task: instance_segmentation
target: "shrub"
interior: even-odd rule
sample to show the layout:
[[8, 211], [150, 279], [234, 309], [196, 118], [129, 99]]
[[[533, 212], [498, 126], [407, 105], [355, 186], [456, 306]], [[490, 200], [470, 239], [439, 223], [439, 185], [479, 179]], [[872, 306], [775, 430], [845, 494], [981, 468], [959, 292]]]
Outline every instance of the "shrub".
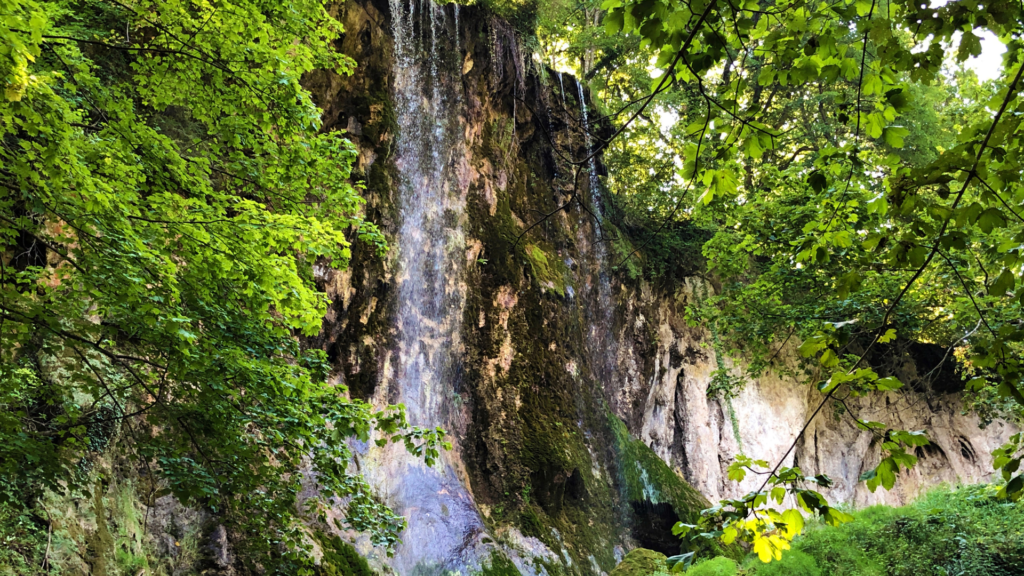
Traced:
[[794, 549], [784, 553], [782, 561], [763, 565], [751, 556], [746, 565], [757, 576], [791, 575], [866, 576], [914, 576], [922, 574], [962, 574], [974, 576], [992, 576], [1024, 573], [1024, 502], [1012, 502], [997, 498], [998, 486], [978, 485], [934, 490], [906, 507], [874, 506], [855, 512], [853, 522], [837, 527], [814, 524], [793, 543]]
[[739, 566], [734, 560], [724, 557], [717, 557], [707, 560], [701, 561], [694, 565], [686, 571], [686, 576], [735, 576], [738, 572]]
[[757, 576], [820, 576], [821, 572], [814, 558], [808, 554], [796, 549], [784, 552], [781, 560], [765, 564], [753, 557], [748, 563], [751, 572]]

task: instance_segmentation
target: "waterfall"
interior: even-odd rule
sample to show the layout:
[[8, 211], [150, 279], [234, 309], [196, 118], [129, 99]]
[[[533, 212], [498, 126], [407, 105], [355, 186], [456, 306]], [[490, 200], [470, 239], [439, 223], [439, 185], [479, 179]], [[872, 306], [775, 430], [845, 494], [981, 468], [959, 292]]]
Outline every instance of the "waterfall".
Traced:
[[[420, 23], [431, 29], [420, 37], [414, 34], [415, 0], [410, 0], [407, 12], [403, 0], [390, 0], [395, 15], [406, 13], [410, 20], [393, 18], [396, 49], [395, 108], [400, 129], [396, 159], [400, 175], [398, 196], [401, 225], [394, 245], [398, 252], [398, 302], [396, 320], [400, 335], [396, 377], [400, 400], [406, 404], [410, 420], [414, 425], [437, 426], [443, 419], [443, 402], [452, 385], [456, 368], [452, 351], [459, 349], [461, 316], [465, 301], [465, 289], [457, 286], [463, 275], [464, 259], [459, 256], [465, 247], [461, 219], [465, 205], [465, 191], [457, 189], [456, 164], [464, 155], [459, 114], [461, 95], [448, 58], [444, 58], [439, 47], [440, 28], [447, 24], [443, 9], [430, 2], [420, 11]], [[428, 65], [429, 75], [424, 73], [424, 62]]]
[[[614, 310], [615, 304], [613, 300], [610, 276], [610, 259], [608, 253], [608, 237], [604, 229], [604, 209], [600, 184], [598, 174], [596, 157], [590, 157], [593, 153], [593, 143], [588, 108], [582, 83], [576, 80], [581, 113], [581, 125], [585, 136], [586, 154], [589, 158], [588, 162], [589, 206], [592, 212], [595, 232], [592, 239], [591, 268], [596, 276], [596, 307], [587, 307], [586, 316], [589, 327], [589, 343], [591, 364], [594, 373], [602, 387], [606, 386], [615, 375], [615, 370], [618, 348], [613, 330]], [[592, 214], [585, 214], [584, 218], [590, 218]], [[587, 245], [585, 240], [581, 245]]]
[[599, 182], [597, 176], [597, 163], [596, 158], [593, 154], [593, 143], [590, 129], [587, 104], [582, 84], [578, 79], [577, 84], [581, 113], [581, 123], [585, 138], [588, 161], [589, 181], [591, 201], [597, 220], [595, 224], [598, 252], [602, 252], [603, 244], [602, 240], [603, 232], [601, 225], [603, 220], [601, 211]]
[[[390, 0], [395, 51], [393, 97], [399, 130], [396, 159], [400, 227], [392, 244], [397, 253], [397, 291], [393, 321], [398, 333], [397, 346], [384, 367], [384, 378], [373, 401], [377, 404], [404, 403], [412, 425], [456, 429], [460, 424], [453, 401], [459, 384], [462, 316], [466, 301], [464, 220], [466, 196], [465, 149], [463, 138], [461, 63], [459, 47], [450, 45], [452, 37], [458, 42], [448, 10], [428, 0]], [[397, 573], [431, 575], [475, 565], [485, 530], [474, 503], [459, 476], [458, 438], [448, 437], [457, 445], [432, 467], [409, 455], [401, 445], [371, 446], [364, 451], [363, 472], [390, 506], [409, 521], [393, 558], [386, 561]]]

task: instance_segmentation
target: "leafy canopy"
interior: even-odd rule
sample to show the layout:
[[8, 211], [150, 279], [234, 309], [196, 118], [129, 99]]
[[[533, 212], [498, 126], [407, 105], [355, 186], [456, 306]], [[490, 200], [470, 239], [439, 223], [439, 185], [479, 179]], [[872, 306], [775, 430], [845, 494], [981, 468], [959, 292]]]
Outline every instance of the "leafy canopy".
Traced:
[[356, 235], [372, 249], [385, 249], [380, 231], [360, 216], [362, 200], [349, 179], [355, 148], [337, 132], [321, 132], [320, 111], [299, 83], [304, 73], [320, 68], [347, 74], [355, 64], [332, 47], [342, 28], [317, 1], [226, 0], [186, 2], [174, 0], [52, 1], [0, 0], [0, 316], [0, 478], [0, 501], [23, 503], [43, 489], [84, 490], [85, 458], [116, 434], [123, 435], [141, 468], [157, 476], [183, 502], [220, 512], [250, 539], [247, 561], [293, 574], [304, 561], [298, 532], [300, 488], [312, 485], [318, 495], [307, 503], [315, 518], [336, 498], [345, 498], [349, 527], [370, 531], [376, 544], [393, 544], [404, 522], [375, 499], [363, 478], [349, 471], [348, 438], [398, 440], [432, 463], [441, 444], [441, 431], [408, 428], [401, 406], [378, 411], [326, 382], [329, 368], [322, 351], [300, 349], [298, 337], [318, 334], [328, 300], [313, 283], [313, 266], [345, 267], [350, 257], [349, 237]]

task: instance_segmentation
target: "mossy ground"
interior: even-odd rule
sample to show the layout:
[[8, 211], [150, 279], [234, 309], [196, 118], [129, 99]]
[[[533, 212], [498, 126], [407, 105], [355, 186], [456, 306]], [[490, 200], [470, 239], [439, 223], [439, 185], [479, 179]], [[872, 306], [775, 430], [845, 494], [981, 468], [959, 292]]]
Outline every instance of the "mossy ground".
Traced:
[[631, 551], [623, 558], [622, 562], [613, 569], [608, 576], [649, 576], [655, 574], [660, 574], [667, 573], [667, 557], [663, 554], [651, 550], [638, 548]]

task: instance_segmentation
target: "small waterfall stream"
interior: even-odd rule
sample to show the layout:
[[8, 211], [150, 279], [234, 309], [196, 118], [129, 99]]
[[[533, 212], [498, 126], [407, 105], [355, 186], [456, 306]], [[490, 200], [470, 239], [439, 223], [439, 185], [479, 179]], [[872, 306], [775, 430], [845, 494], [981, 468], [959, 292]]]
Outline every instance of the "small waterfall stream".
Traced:
[[[459, 382], [462, 345], [460, 329], [466, 299], [464, 217], [467, 188], [462, 112], [461, 54], [458, 48], [458, 14], [449, 6], [441, 7], [428, 0], [390, 0], [395, 53], [393, 96], [399, 130], [396, 163], [399, 172], [398, 193], [400, 228], [392, 245], [397, 249], [397, 301], [393, 320], [398, 332], [398, 346], [385, 367], [385, 377], [374, 400], [376, 404], [404, 403], [411, 425], [459, 429], [458, 411], [452, 406]], [[400, 575], [434, 575], [478, 564], [480, 542], [485, 529], [459, 470], [457, 436], [456, 446], [431, 468], [406, 453], [404, 446], [370, 447], [364, 461], [365, 474], [393, 509], [409, 520], [394, 556], [386, 562]]]
[[[593, 245], [590, 255], [592, 274], [596, 276], [596, 307], [588, 307], [586, 315], [589, 327], [589, 348], [591, 364], [600, 388], [606, 387], [615, 376], [615, 368], [618, 349], [613, 326], [615, 305], [612, 295], [610, 272], [611, 263], [608, 250], [611, 239], [604, 228], [604, 208], [596, 157], [590, 157], [588, 162], [589, 209], [592, 213], [584, 216], [593, 220], [594, 234], [589, 240]], [[593, 145], [592, 130], [586, 98], [582, 84], [576, 80], [581, 116], [581, 124], [585, 138], [585, 152], [588, 157], [593, 154]], [[586, 239], [580, 245], [586, 245]]]

